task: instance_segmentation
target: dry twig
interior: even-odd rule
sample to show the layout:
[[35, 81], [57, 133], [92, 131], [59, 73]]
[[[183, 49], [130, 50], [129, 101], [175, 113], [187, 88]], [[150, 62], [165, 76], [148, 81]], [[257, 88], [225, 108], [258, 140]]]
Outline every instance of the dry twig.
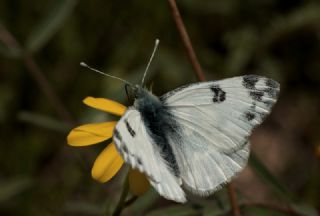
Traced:
[[192, 65], [197, 76], [200, 81], [205, 81], [205, 77], [196, 55], [193, 48], [191, 41], [187, 32], [179, 11], [179, 10], [176, 4], [175, 0], [168, 0], [172, 15], [173, 18], [180, 35], [182, 41], [187, 53], [189, 59]]

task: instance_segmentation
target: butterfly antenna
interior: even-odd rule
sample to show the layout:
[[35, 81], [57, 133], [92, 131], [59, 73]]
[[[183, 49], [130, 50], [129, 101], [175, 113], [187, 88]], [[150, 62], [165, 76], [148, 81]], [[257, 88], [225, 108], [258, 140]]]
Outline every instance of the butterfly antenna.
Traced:
[[154, 48], [151, 56], [146, 68], [143, 76], [141, 85], [143, 85], [146, 75], [147, 72], [154, 57], [156, 51], [158, 47], [160, 41], [161, 40], [157, 39], [156, 38]]
[[96, 69], [91, 67], [85, 63], [84, 62], [80, 62], [80, 66], [87, 68], [93, 71], [103, 75], [109, 77], [120, 80], [121, 81], [127, 84], [132, 85], [131, 83], [125, 80], [115, 76], [105, 73]]

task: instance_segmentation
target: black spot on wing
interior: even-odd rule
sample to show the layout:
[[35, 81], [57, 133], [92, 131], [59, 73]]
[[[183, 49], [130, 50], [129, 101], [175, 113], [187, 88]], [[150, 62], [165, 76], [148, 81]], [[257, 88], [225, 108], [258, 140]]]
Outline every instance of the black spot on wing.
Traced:
[[143, 164], [141, 159], [137, 157], [137, 160], [136, 158], [138, 165], [142, 166], [140, 165], [144, 165]]
[[213, 85], [210, 89], [214, 94], [213, 98], [213, 102], [216, 103], [220, 103], [224, 101], [225, 101], [226, 97], [226, 92], [221, 89], [218, 85]]
[[265, 82], [266, 86], [267, 86], [271, 88], [279, 88], [280, 84], [279, 86], [279, 83], [271, 79], [267, 78]]
[[271, 88], [266, 88], [265, 91], [268, 95], [269, 97], [273, 98], [277, 98], [278, 94], [279, 91], [277, 89], [273, 88], [269, 87]]
[[259, 81], [260, 77], [256, 75], [247, 75], [243, 76], [243, 79], [242, 84], [245, 88], [250, 89], [255, 89], [255, 86], [258, 81]]
[[117, 129], [114, 129], [114, 133], [113, 136], [121, 142], [122, 140], [122, 139], [121, 135]]
[[124, 144], [123, 143], [122, 147], [121, 147], [124, 153], [128, 154], [128, 149], [126, 145]]
[[[260, 123], [261, 122], [265, 119], [268, 114], [268, 112], [264, 112], [257, 110], [257, 105], [254, 101], [247, 111], [244, 112], [243, 115], [246, 120], [250, 122], [251, 121], [254, 119], [258, 122]], [[256, 126], [257, 123], [255, 121], [253, 126]], [[269, 103], [267, 100], [266, 102], [262, 102], [265, 103]], [[270, 106], [274, 105], [273, 104], [272, 102]]]
[[[275, 100], [271, 100], [277, 98], [279, 91], [279, 84], [271, 79], [266, 78], [254, 75], [248, 75], [243, 77], [242, 85], [246, 88], [248, 89], [248, 94], [251, 99], [252, 97], [252, 105], [243, 114], [244, 118], [248, 121], [252, 121], [255, 118], [254, 127], [257, 123], [258, 122], [261, 123], [265, 118], [274, 104]], [[265, 104], [266, 109], [267, 107], [267, 112], [256, 108], [260, 101], [261, 102], [260, 105], [261, 107], [261, 103]], [[256, 84], [259, 82], [259, 85]]]
[[245, 118], [249, 121], [253, 120], [255, 118], [255, 114], [252, 112], [249, 111], [245, 113]]
[[250, 96], [253, 100], [261, 102], [262, 100], [263, 95], [264, 97], [264, 92], [257, 90], [253, 90], [252, 92], [251, 90], [249, 94]]
[[133, 137], [137, 134], [136, 133], [132, 128], [126, 118], [124, 121], [127, 129], [131, 136]]

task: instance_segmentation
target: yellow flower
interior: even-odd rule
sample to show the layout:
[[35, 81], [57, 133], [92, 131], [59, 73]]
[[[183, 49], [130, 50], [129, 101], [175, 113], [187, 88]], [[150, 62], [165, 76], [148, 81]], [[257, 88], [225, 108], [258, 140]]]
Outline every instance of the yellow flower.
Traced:
[[[117, 122], [112, 120], [111, 122], [107, 122], [83, 125], [75, 128], [70, 132], [67, 138], [68, 144], [72, 146], [86, 146], [91, 145], [102, 142], [111, 138], [113, 135], [114, 128]], [[112, 141], [97, 157], [92, 168], [91, 174], [94, 179], [102, 183], [104, 183], [111, 179], [118, 172], [122, 166], [124, 162], [122, 158], [117, 151], [115, 145]], [[87, 97], [83, 101], [86, 105], [118, 116], [122, 116], [125, 112], [127, 108], [123, 105], [114, 101], [103, 98], [99, 98]], [[129, 181], [131, 192], [135, 195], [141, 195], [148, 190], [149, 186], [149, 182], [144, 175], [135, 170], [130, 170], [129, 177]]]

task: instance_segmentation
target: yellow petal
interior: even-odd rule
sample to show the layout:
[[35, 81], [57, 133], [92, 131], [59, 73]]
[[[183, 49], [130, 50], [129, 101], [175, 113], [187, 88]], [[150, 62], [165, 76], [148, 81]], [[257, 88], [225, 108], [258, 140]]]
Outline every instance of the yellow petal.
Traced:
[[106, 112], [120, 116], [122, 116], [126, 110], [127, 108], [123, 105], [114, 101], [108, 99], [102, 98], [98, 98], [88, 97], [83, 100], [83, 101], [85, 104], [89, 106]]
[[115, 146], [113, 142], [112, 142], [99, 154], [94, 163], [91, 173], [93, 178], [98, 181], [102, 183], [103, 183], [111, 179], [119, 170], [123, 164], [124, 162], [123, 160], [117, 151]]
[[150, 187], [150, 184], [148, 180], [145, 175], [137, 170], [133, 169], [132, 168], [129, 172], [129, 181], [130, 189], [131, 193], [137, 196], [140, 196], [147, 192]]
[[90, 124], [83, 125], [73, 129], [69, 134], [67, 138], [67, 141], [69, 145], [74, 146], [85, 146], [90, 145], [101, 142], [108, 139], [112, 137], [113, 131], [115, 126], [117, 122], [113, 121], [114, 122], [109, 122]]

